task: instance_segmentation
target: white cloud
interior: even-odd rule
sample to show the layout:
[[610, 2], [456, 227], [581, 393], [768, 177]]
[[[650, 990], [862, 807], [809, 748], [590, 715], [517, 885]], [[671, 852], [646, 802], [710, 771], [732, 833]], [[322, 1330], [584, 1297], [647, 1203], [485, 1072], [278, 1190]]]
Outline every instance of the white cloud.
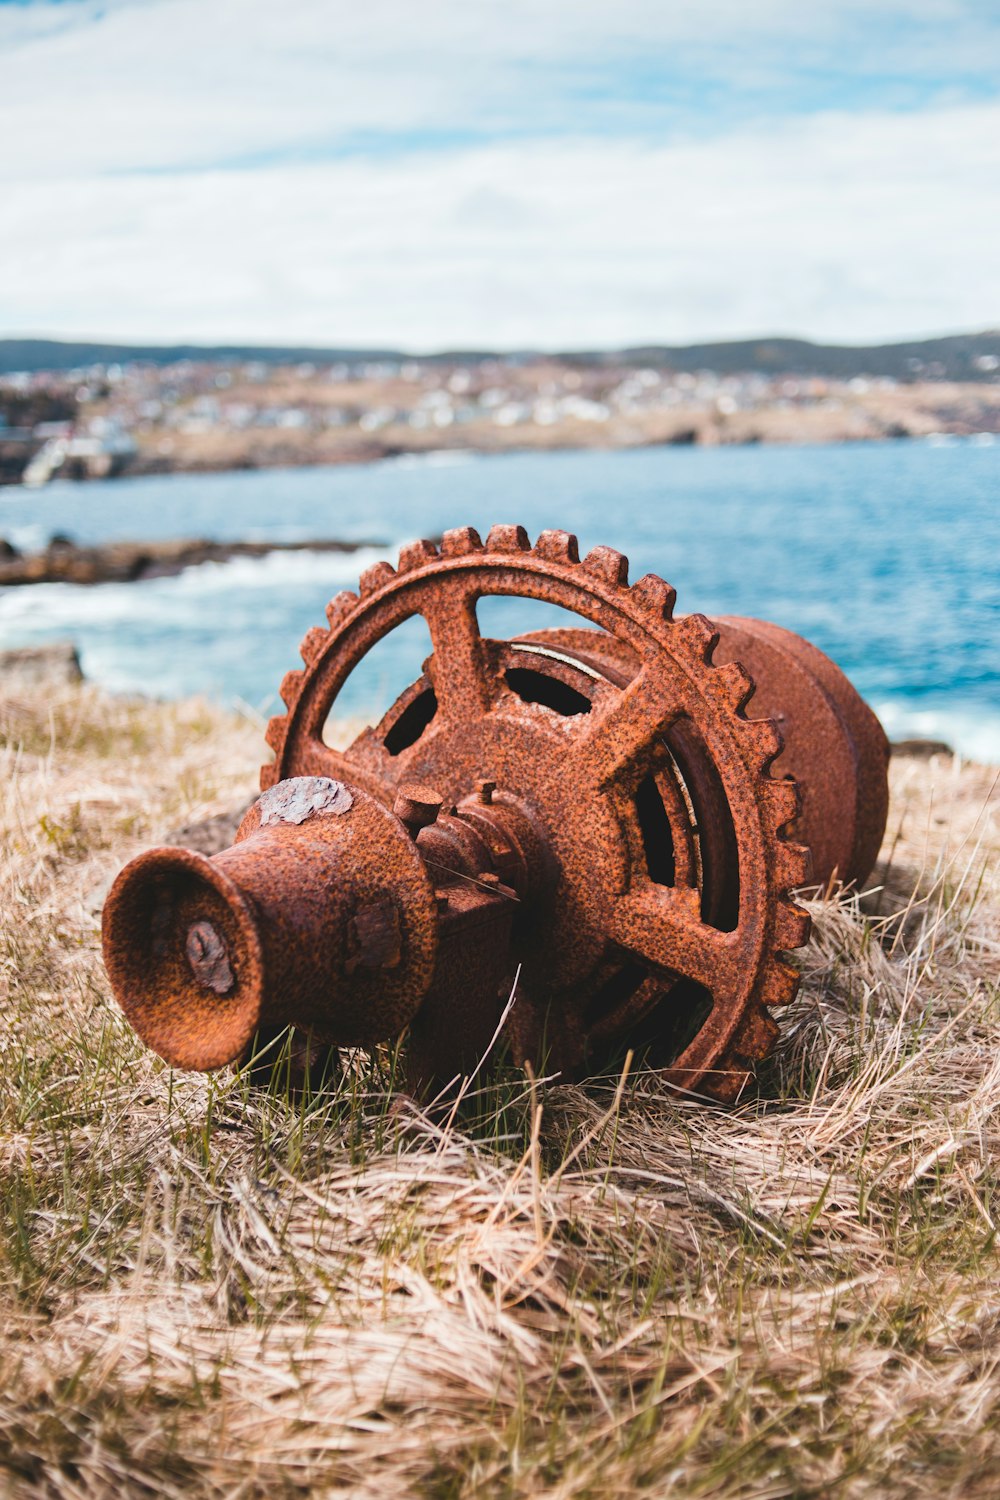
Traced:
[[983, 105], [916, 115], [828, 116], [705, 142], [656, 146], [634, 141], [507, 144], [392, 161], [350, 160], [238, 172], [174, 173], [13, 183], [7, 191], [0, 328], [131, 338], [377, 343], [417, 348], [470, 344], [578, 346], [789, 331], [840, 340], [882, 338], [1000, 323], [995, 263], [1000, 233], [1000, 205], [992, 188], [1000, 168], [1000, 107]]
[[[0, 6], [0, 54], [4, 62], [0, 107], [0, 140], [18, 143], [3, 159], [2, 176], [62, 178], [66, 173], [205, 166], [266, 153], [334, 151], [363, 137], [411, 132], [516, 129], [590, 132], [616, 122], [662, 121], [665, 109], [675, 128], [705, 130], [721, 95], [778, 90], [793, 76], [817, 86], [826, 72], [891, 79], [908, 70], [937, 79], [984, 70], [998, 23], [974, 0], [832, 0], [805, 6], [798, 0], [615, 0], [428, 0], [281, 0], [76, 0], [66, 5]], [[713, 84], [712, 99], [702, 107], [684, 95], [691, 78]], [[629, 67], [646, 70], [635, 94], [629, 93]], [[618, 86], [618, 97], [601, 100], [606, 86]]]
[[[894, 114], [878, 100], [882, 77], [923, 80], [930, 97], [984, 75], [997, 17], [975, 0], [702, 0], [697, 6], [669, 0], [364, 0], [74, 0], [70, 4], [0, 5], [0, 330], [152, 338], [388, 343], [424, 348], [463, 343], [581, 345], [778, 331], [864, 339], [1000, 322], [995, 273], [998, 106], [969, 103]], [[806, 86], [811, 77], [861, 87], [866, 106], [819, 114]]]

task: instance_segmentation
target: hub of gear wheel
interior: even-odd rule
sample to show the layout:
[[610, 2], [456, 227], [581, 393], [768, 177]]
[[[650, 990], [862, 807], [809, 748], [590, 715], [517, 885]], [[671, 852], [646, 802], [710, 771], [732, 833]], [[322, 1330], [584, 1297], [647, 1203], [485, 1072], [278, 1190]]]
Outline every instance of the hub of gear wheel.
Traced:
[[[673, 1086], [719, 1099], [734, 1099], [778, 1035], [772, 1012], [793, 999], [799, 975], [786, 956], [806, 941], [810, 919], [790, 893], [806, 883], [861, 882], [872, 867], [886, 822], [888, 745], [878, 722], [836, 666], [799, 636], [755, 620], [674, 616], [674, 590], [653, 574], [629, 586], [626, 558], [604, 546], [580, 559], [573, 535], [546, 530], [532, 547], [522, 527], [494, 526], [484, 544], [470, 527], [403, 548], [396, 568], [380, 562], [361, 576], [359, 593], [340, 593], [301, 645], [304, 668], [287, 674], [280, 690], [287, 709], [266, 731], [275, 759], [261, 771], [262, 792], [229, 849], [211, 859], [184, 849], [153, 849], [130, 862], [113, 885], [104, 912], [104, 956], [116, 995], [133, 1027], [173, 1065], [208, 1070], [249, 1055], [256, 1043], [294, 1025], [306, 1060], [341, 1046], [371, 1046], [407, 1031], [407, 1071], [413, 1089], [434, 1090], [475, 1068], [502, 1024], [516, 1061], [577, 1075], [626, 1043], [640, 1046]], [[327, 746], [322, 732], [346, 680], [375, 643], [415, 613], [428, 623], [433, 650], [418, 680], [344, 752]], [[580, 626], [503, 640], [480, 635], [476, 601], [493, 594], [545, 600], [575, 613]]]

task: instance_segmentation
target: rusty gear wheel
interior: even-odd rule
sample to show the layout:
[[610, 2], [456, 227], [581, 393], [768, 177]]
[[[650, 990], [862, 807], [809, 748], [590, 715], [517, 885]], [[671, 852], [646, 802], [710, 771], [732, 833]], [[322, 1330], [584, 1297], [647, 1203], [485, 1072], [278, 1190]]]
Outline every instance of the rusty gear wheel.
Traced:
[[[304, 669], [287, 674], [280, 689], [288, 712], [271, 720], [266, 734], [276, 759], [261, 771], [262, 789], [290, 777], [321, 776], [347, 782], [389, 807], [403, 783], [429, 784], [449, 806], [481, 800], [515, 808], [537, 834], [536, 867], [547, 869], [536, 899], [522, 900], [514, 917], [512, 951], [521, 975], [509, 1028], [515, 1056], [570, 1071], [589, 1065], [627, 1038], [639, 1037], [674, 1086], [728, 1100], [737, 1096], [756, 1062], [771, 1051], [778, 1031], [769, 1011], [792, 1000], [799, 974], [785, 956], [808, 937], [809, 915], [788, 896], [809, 874], [809, 850], [785, 838], [800, 809], [796, 785], [770, 773], [783, 742], [773, 721], [746, 716], [754, 682], [739, 663], [712, 664], [720, 629], [700, 615], [673, 618], [674, 589], [651, 573], [629, 586], [625, 557], [603, 546], [580, 559], [573, 535], [545, 530], [532, 548], [522, 527], [495, 526], [484, 543], [471, 527], [445, 532], [440, 548], [425, 540], [402, 548], [397, 568], [380, 561], [361, 577], [359, 594], [341, 592], [327, 608], [329, 629], [312, 628], [301, 645]], [[418, 681], [344, 752], [324, 743], [324, 729], [348, 677], [378, 640], [415, 613], [428, 623], [433, 650]], [[556, 604], [580, 617], [580, 628], [499, 641], [480, 636], [475, 603], [490, 594], [516, 596]], [[508, 850], [494, 847], [499, 870]]]

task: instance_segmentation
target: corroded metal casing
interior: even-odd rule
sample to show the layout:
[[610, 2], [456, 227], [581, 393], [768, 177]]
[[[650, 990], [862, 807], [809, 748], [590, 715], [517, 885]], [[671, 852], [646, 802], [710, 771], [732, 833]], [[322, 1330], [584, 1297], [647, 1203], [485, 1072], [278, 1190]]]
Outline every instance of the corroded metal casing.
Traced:
[[[484, 541], [469, 527], [403, 548], [396, 568], [380, 561], [328, 606], [329, 629], [313, 628], [302, 642], [303, 669], [287, 674], [280, 689], [287, 710], [267, 726], [275, 761], [261, 771], [262, 794], [231, 848], [210, 861], [184, 850], [155, 850], [131, 863], [113, 886], [104, 915], [105, 956], [114, 989], [132, 1025], [163, 1057], [180, 1066], [210, 1068], [243, 1056], [253, 1039], [292, 1024], [319, 1046], [372, 1045], [408, 1029], [408, 1078], [415, 1089], [433, 1089], [476, 1067], [502, 1024], [514, 1059], [576, 1076], [624, 1045], [640, 1046], [672, 1087], [725, 1100], [735, 1098], [778, 1036], [774, 1014], [794, 998], [800, 975], [789, 955], [807, 940], [810, 919], [793, 894], [806, 883], [863, 882], [872, 867], [886, 821], [888, 745], [879, 723], [838, 668], [806, 641], [763, 621], [674, 615], [674, 589], [651, 573], [630, 585], [626, 558], [604, 546], [581, 558], [572, 534], [546, 530], [533, 546], [520, 526], [495, 526]], [[418, 679], [344, 751], [330, 745], [325, 730], [344, 684], [375, 643], [416, 614], [426, 621], [433, 649]], [[575, 616], [574, 626], [497, 640], [479, 633], [478, 602], [494, 594], [547, 602]]]
[[723, 617], [714, 622], [720, 637], [713, 659], [715, 663], [739, 662], [754, 680], [753, 715], [772, 719], [782, 736], [783, 748], [771, 766], [771, 775], [791, 777], [799, 788], [802, 806], [793, 835], [811, 851], [813, 882], [822, 886], [835, 879], [847, 884], [864, 882], [876, 861], [887, 818], [889, 744], [879, 721], [839, 667], [807, 640], [777, 625], [753, 619]]
[[283, 784], [262, 796], [246, 816], [231, 848], [211, 858], [180, 848], [157, 848], [140, 855], [121, 871], [108, 896], [103, 925], [105, 961], [114, 990], [130, 1023], [150, 1047], [176, 1066], [208, 1070], [238, 1059], [256, 1034], [293, 1024], [313, 1028], [341, 1044], [369, 1044], [400, 1031], [413, 1017], [430, 982], [437, 946], [437, 910], [432, 882], [410, 836], [393, 815], [362, 791], [317, 778]]

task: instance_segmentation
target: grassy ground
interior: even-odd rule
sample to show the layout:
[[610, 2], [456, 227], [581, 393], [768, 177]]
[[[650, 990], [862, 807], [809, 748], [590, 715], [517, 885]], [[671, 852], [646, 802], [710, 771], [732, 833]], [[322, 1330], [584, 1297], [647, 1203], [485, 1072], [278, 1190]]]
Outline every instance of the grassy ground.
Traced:
[[887, 855], [866, 896], [818, 902], [803, 987], [757, 1094], [734, 1111], [672, 1099], [648, 1071], [571, 1088], [509, 1076], [471, 1101], [461, 1121], [445, 1129], [391, 1093], [384, 1062], [354, 1059], [337, 1090], [298, 1102], [232, 1074], [174, 1076], [133, 1038], [110, 1000], [98, 953], [99, 902], [124, 857], [252, 791], [260, 732], [203, 706], [138, 707], [69, 688], [0, 703], [0, 1494], [51, 1497], [417, 1495], [995, 1496], [1000, 1488], [1000, 1292], [997, 1279], [1000, 909], [993, 773], [950, 761], [896, 761]]

